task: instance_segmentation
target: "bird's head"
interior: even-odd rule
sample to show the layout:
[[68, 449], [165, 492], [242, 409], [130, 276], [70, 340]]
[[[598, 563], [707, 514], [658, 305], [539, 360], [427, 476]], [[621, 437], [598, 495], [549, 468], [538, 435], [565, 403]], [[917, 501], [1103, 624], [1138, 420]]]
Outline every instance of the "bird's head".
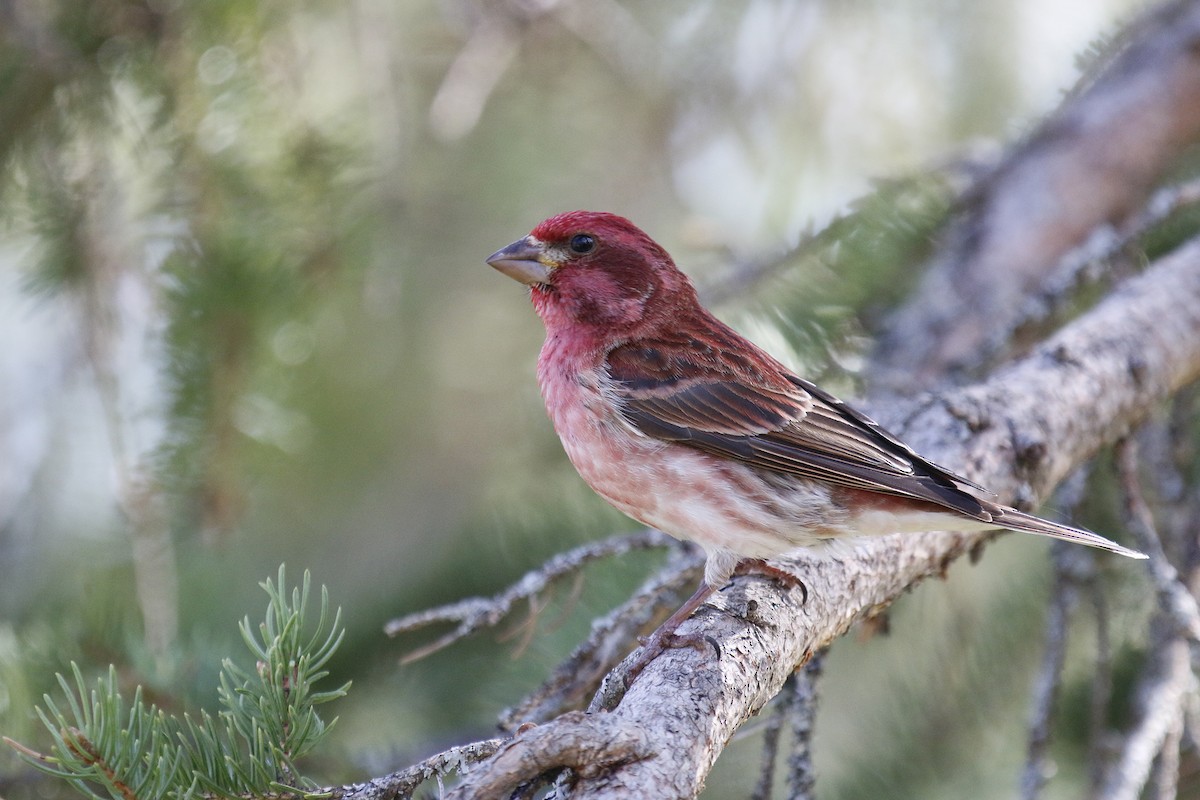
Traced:
[[534, 304], [548, 327], [562, 324], [621, 332], [654, 324], [667, 324], [681, 303], [695, 303], [695, 292], [689, 280], [676, 267], [668, 252], [626, 218], [603, 212], [574, 211], [553, 216], [538, 224], [527, 236], [491, 255], [486, 262], [506, 275], [531, 286]]

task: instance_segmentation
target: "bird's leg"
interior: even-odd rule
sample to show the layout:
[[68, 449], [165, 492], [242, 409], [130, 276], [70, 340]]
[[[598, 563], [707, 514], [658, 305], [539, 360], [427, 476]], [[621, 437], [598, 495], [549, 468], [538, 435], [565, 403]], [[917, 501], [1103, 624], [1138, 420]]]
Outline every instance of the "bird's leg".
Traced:
[[[694, 613], [714, 592], [714, 586], [703, 580], [696, 592], [649, 636], [639, 639], [641, 646], [636, 657], [624, 671], [624, 683], [627, 688], [651, 661], [669, 647], [688, 646], [702, 650], [707, 643], [719, 652], [719, 647], [713, 639], [699, 634], [680, 635], [676, 632], [678, 627]], [[766, 576], [788, 586], [798, 586], [803, 594], [803, 602], [807, 601], [808, 593], [804, 582], [792, 573], [774, 566], [761, 559], [741, 559], [732, 574]]]
[[657, 628], [651, 636], [640, 640], [643, 647], [649, 649], [654, 645], [655, 640], [662, 640], [655, 654], [665, 649], [667, 639], [676, 638], [676, 629], [698, 609], [713, 592], [714, 588], [706, 582], [702, 581], [701, 585], [693, 595], [675, 612]]
[[695, 612], [713, 592], [714, 588], [704, 580], [693, 595], [649, 636], [639, 639], [641, 646], [636, 657], [625, 670], [624, 683], [627, 688], [646, 666], [656, 657], [669, 647], [683, 645], [702, 648], [708, 640], [699, 635], [680, 636], [676, 632], [677, 628]]

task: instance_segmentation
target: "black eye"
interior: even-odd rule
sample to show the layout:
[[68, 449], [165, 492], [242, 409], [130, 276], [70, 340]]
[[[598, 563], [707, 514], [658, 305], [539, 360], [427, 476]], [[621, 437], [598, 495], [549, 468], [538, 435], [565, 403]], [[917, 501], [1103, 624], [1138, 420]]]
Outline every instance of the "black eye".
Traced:
[[574, 253], [581, 254], [585, 254], [590, 252], [596, 247], [596, 242], [593, 236], [586, 234], [577, 234], [570, 239], [569, 246]]

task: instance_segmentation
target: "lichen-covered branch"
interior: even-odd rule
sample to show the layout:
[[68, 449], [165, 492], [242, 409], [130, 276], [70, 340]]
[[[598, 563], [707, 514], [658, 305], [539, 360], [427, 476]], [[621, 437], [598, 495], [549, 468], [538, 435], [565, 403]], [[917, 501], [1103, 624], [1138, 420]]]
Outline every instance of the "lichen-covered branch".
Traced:
[[409, 797], [425, 781], [449, 776], [454, 773], [463, 774], [468, 772], [471, 766], [492, 756], [505, 744], [505, 740], [496, 738], [452, 748], [437, 754], [413, 766], [381, 778], [328, 790], [331, 800], [392, 800]]

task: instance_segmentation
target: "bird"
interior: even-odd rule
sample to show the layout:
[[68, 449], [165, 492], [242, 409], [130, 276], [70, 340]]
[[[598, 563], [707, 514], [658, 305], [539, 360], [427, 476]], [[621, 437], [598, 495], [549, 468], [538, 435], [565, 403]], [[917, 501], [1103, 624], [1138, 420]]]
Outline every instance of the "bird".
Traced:
[[739, 565], [810, 551], [834, 554], [854, 539], [896, 533], [1009, 529], [1087, 545], [1132, 558], [1147, 557], [1090, 531], [1041, 518], [989, 500], [983, 487], [926, 459], [860, 411], [798, 375], [714, 316], [700, 301], [694, 285], [663, 247], [626, 218], [606, 212], [572, 211], [554, 215], [536, 225], [528, 235], [488, 256], [485, 263], [526, 286], [547, 333], [537, 363], [537, 380], [550, 420], [574, 469], [597, 494], [638, 522], [699, 546], [706, 557], [702, 583], [693, 596], [650, 636], [640, 665], [673, 642], [676, 629], [717, 590], [727, 585]]

